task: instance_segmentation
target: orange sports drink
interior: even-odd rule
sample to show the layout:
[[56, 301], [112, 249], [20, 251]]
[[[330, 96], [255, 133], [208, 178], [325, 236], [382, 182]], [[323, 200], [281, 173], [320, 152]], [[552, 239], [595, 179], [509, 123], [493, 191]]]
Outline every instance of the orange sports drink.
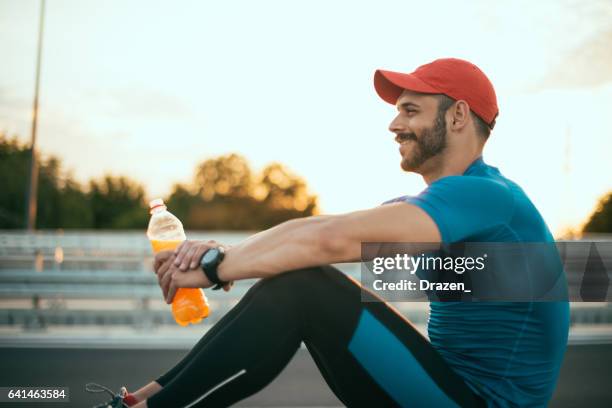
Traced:
[[[182, 242], [186, 239], [182, 224], [179, 219], [168, 211], [162, 199], [155, 199], [150, 202], [150, 207], [151, 217], [147, 231], [147, 235], [151, 243], [153, 251], [156, 254], [161, 251], [166, 250], [173, 250]], [[187, 326], [189, 323], [196, 324], [209, 315], [209, 306], [206, 298], [201, 288], [179, 288], [176, 293], [172, 303], [172, 311], [175, 321], [182, 326]]]

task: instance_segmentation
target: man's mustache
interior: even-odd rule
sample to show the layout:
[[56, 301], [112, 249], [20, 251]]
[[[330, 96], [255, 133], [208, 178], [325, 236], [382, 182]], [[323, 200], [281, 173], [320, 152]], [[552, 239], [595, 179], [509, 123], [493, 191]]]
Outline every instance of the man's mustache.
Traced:
[[417, 139], [416, 134], [414, 133], [398, 133], [395, 138], [396, 142], [400, 143], [404, 141], [411, 140], [416, 141]]

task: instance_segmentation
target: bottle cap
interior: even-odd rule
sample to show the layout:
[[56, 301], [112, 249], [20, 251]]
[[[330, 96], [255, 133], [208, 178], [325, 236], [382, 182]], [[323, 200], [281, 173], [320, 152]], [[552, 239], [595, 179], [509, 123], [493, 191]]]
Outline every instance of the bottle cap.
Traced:
[[149, 202], [150, 209], [153, 209], [157, 207], [163, 206], [165, 205], [163, 199], [159, 198], [154, 199]]

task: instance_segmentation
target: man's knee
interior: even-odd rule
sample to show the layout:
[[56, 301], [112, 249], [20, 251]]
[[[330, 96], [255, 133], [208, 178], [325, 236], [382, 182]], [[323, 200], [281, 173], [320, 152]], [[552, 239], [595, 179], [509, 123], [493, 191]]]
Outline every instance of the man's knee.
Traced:
[[277, 293], [286, 296], [288, 294], [297, 298], [306, 295], [310, 297], [326, 292], [335, 291], [342, 288], [347, 288], [350, 290], [358, 290], [358, 286], [342, 272], [332, 266], [324, 265], [319, 266], [284, 272], [272, 277], [262, 279], [253, 286], [250, 291], [261, 291], [270, 294]]
[[318, 266], [283, 272], [271, 277], [261, 279], [250, 289], [258, 291], [265, 288], [266, 291], [280, 291], [284, 292], [310, 288], [320, 285], [327, 279], [329, 279], [329, 275], [335, 272], [342, 273], [333, 268], [330, 272], [330, 267], [322, 266]]
[[259, 286], [264, 287], [268, 290], [292, 291], [318, 284], [321, 280], [323, 273], [323, 267], [312, 267], [280, 273], [271, 277], [261, 279], [255, 286]]

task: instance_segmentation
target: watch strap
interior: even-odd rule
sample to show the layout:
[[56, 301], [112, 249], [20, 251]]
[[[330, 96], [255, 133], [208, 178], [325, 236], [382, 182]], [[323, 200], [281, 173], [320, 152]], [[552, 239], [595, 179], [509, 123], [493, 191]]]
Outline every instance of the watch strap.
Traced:
[[202, 264], [201, 267], [204, 273], [211, 283], [216, 285], [211, 289], [215, 290], [219, 290], [228, 283], [223, 281], [218, 277], [218, 267], [225, 255], [223, 247], [220, 246], [216, 248], [219, 252], [219, 254], [213, 263], [206, 264]]

